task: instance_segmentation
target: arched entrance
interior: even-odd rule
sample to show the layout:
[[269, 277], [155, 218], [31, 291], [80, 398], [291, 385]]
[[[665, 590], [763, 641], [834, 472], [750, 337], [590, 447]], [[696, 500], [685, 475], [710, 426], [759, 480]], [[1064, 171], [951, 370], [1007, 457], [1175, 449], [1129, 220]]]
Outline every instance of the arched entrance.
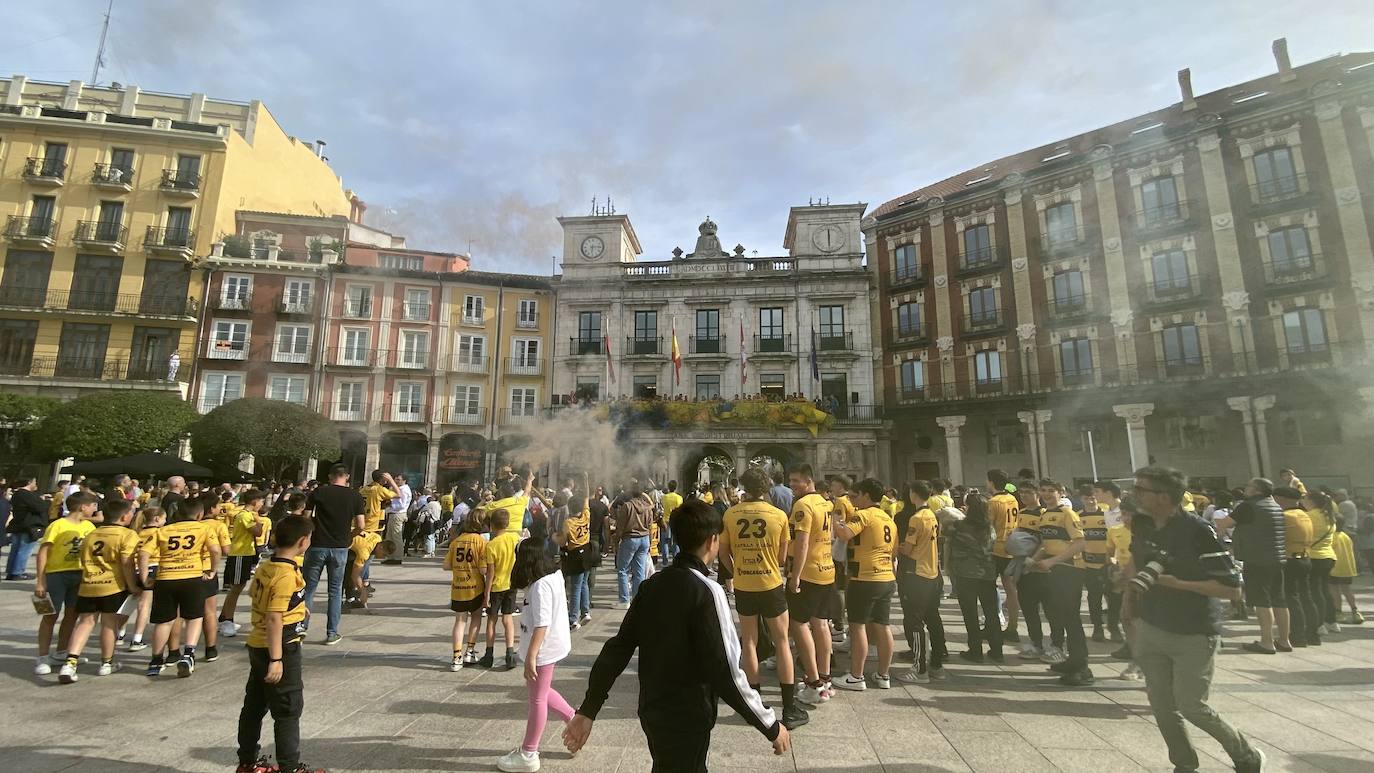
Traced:
[[[337, 463], [345, 465], [349, 470], [352, 482], [356, 484], [363, 483], [368, 480], [367, 475], [370, 471], [365, 469], [367, 450], [367, 440], [365, 432], [349, 429], [341, 429], [339, 433], [340, 441], [340, 457]], [[322, 465], [327, 473], [327, 466], [333, 465]]]
[[426, 483], [428, 439], [420, 433], [398, 431], [385, 433], [382, 437], [380, 447], [380, 468], [393, 474], [404, 474], [410, 486], [415, 489]]
[[750, 452], [749, 467], [760, 467], [775, 480], [779, 474], [785, 477], [787, 469], [795, 462], [795, 455], [784, 447], [776, 445], [769, 445]]
[[703, 482], [717, 483], [727, 481], [737, 476], [736, 462], [732, 454], [722, 447], [714, 445], [704, 445], [684, 457], [684, 462], [678, 473], [681, 490], [687, 490]]
[[480, 435], [469, 433], [449, 433], [440, 439], [439, 457], [437, 475], [437, 483], [440, 490], [446, 490], [467, 481], [479, 481], [484, 478], [486, 454], [486, 439]]

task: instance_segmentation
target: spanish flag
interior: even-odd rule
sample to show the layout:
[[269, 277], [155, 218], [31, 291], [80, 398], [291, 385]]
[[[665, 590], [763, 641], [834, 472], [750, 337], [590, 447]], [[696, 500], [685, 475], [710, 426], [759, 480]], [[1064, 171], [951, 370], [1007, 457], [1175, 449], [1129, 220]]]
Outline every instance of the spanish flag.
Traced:
[[682, 360], [677, 337], [676, 336], [675, 321], [672, 328], [671, 346], [670, 359], [674, 367], [674, 385], [680, 382], [680, 371]]

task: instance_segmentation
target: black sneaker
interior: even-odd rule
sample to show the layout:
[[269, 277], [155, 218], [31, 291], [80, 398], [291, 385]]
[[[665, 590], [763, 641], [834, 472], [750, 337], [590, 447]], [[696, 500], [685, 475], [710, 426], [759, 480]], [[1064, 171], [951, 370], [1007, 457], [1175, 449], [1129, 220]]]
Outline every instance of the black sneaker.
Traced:
[[1110, 642], [1119, 644], [1124, 643], [1124, 637], [1120, 628], [1115, 627], [1110, 629], [1109, 637]]
[[480, 667], [489, 669], [493, 667], [494, 659], [492, 652], [487, 652], [478, 660], [477, 665]]
[[239, 763], [236, 769], [235, 773], [275, 773], [279, 769], [272, 764], [269, 757], [261, 756], [256, 761], [248, 763]]
[[968, 651], [964, 651], [959, 653], [958, 657], [962, 660], [970, 663], [981, 664], [985, 662], [985, 658], [980, 652]]
[[1072, 687], [1077, 687], [1090, 686], [1095, 683], [1094, 676], [1090, 669], [1085, 667], [1080, 670], [1062, 675], [1058, 681], [1062, 685]]
[[217, 646], [207, 646], [205, 654], [205, 662], [215, 662], [219, 657]]
[[1020, 637], [1014, 629], [1008, 629], [1003, 631], [1003, 641], [1011, 643], [1020, 643], [1021, 641]]
[[1049, 670], [1060, 674], [1071, 674], [1083, 670], [1082, 667], [1069, 661], [1064, 661], [1059, 663], [1054, 663], [1049, 665]]
[[195, 669], [195, 658], [193, 654], [185, 653], [181, 657], [176, 664], [178, 678], [186, 678], [191, 676]]
[[1001, 664], [1005, 663], [1005, 657], [1000, 650], [990, 650], [987, 654], [987, 659], [994, 663]]
[[504, 671], [510, 671], [515, 669], [517, 664], [517, 659], [516, 654], [512, 651], [508, 651], [505, 656]]
[[1092, 641], [1101, 643], [1106, 641], [1105, 632], [1101, 626], [1094, 626], [1091, 636]]
[[804, 709], [794, 704], [792, 707], [785, 709], [782, 714], [781, 724], [790, 731], [805, 724], [809, 723], [809, 713]]
[[903, 662], [914, 663], [916, 660], [916, 654], [913, 650], [908, 650], [897, 653], [896, 660]]

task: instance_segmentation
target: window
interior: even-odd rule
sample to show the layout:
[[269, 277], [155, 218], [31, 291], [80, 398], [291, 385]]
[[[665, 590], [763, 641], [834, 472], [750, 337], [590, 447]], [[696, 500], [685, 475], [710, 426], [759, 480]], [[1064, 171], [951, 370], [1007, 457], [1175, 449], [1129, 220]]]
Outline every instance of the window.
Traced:
[[140, 300], [140, 312], [146, 315], [184, 315], [198, 303], [193, 299], [188, 299], [190, 274], [190, 267], [183, 261], [150, 259], [145, 262], [143, 285]]
[[720, 378], [719, 374], [699, 374], [695, 376], [695, 400], [710, 400], [720, 396]]
[[430, 316], [430, 290], [423, 288], [407, 288], [405, 295], [403, 318], [409, 320], [428, 320]]
[[1187, 256], [1182, 249], [1174, 249], [1154, 254], [1151, 260], [1153, 279], [1152, 289], [1156, 296], [1164, 296], [1187, 295], [1191, 290], [1191, 279]]
[[283, 292], [283, 309], [288, 312], [305, 313], [309, 311], [311, 306], [312, 283], [307, 280], [290, 279], [286, 281]]
[[423, 407], [424, 385], [420, 382], [398, 382], [395, 386], [392, 421], [422, 421]]
[[400, 350], [399, 367], [406, 368], [422, 368], [426, 367], [429, 348], [429, 332], [404, 330], [400, 334]]
[[[760, 308], [759, 315], [759, 322], [760, 338], [766, 341], [783, 341], [785, 335], [784, 320], [784, 310], [779, 307]], [[764, 351], [771, 351], [769, 348]]]
[[364, 382], [341, 382], [338, 386], [336, 403], [333, 417], [338, 420], [362, 420], [364, 408], [364, 391], [366, 386]]
[[635, 310], [634, 315], [634, 331], [633, 354], [657, 354], [657, 312], [653, 310]]
[[1061, 373], [1066, 383], [1077, 383], [1091, 380], [1093, 363], [1091, 344], [1088, 338], [1076, 338], [1062, 341], [1059, 347], [1061, 363]]
[[920, 275], [919, 257], [916, 245], [912, 244], [897, 246], [894, 256], [894, 280], [899, 283], [918, 279]]
[[986, 224], [969, 226], [963, 233], [963, 259], [964, 267], [970, 268], [989, 264], [993, 262], [993, 254], [990, 236], [990, 226]]
[[992, 287], [974, 288], [969, 294], [969, 321], [970, 327], [978, 327], [998, 324], [997, 289]]
[[464, 301], [463, 322], [469, 324], [482, 324], [484, 320], [485, 310], [484, 297], [479, 295], [466, 295]]
[[76, 258], [72, 279], [68, 308], [102, 311], [111, 311], [115, 309], [123, 261], [122, 257], [87, 255], [78, 254]]
[[347, 365], [369, 365], [370, 343], [370, 330], [363, 328], [344, 328], [342, 332], [342, 349], [340, 355], [340, 364]]
[[56, 202], [55, 197], [35, 195], [31, 198], [30, 216], [22, 235], [38, 238], [56, 236], [53, 232]]
[[1166, 367], [1186, 367], [1201, 366], [1202, 360], [1198, 328], [1193, 323], [1166, 327], [1161, 332]]
[[510, 410], [512, 416], [525, 417], [535, 417], [536, 405], [536, 388], [518, 387], [511, 390], [511, 399]]
[[122, 243], [124, 239], [123, 228], [124, 205], [120, 202], [114, 201], [102, 201], [99, 206], [98, 219], [92, 235], [95, 241], [114, 243]]
[[1283, 274], [1303, 271], [1312, 268], [1312, 256], [1309, 238], [1306, 228], [1302, 226], [1292, 226], [1271, 231], [1268, 235], [1268, 244], [1274, 271], [1278, 274]]
[[1072, 244], [1079, 240], [1075, 208], [1073, 202], [1065, 202], [1047, 208], [1045, 212], [1046, 220], [1046, 233], [1048, 244], [1051, 248], [1064, 246]]
[[207, 412], [224, 404], [241, 398], [243, 387], [243, 375], [228, 373], [207, 373], [202, 377], [200, 407], [201, 412]]
[[1168, 416], [1164, 423], [1167, 449], [1174, 450], [1192, 451], [1197, 450], [1206, 450], [1214, 447], [1216, 439], [1216, 417], [1208, 415], [1200, 416]]
[[974, 376], [975, 384], [980, 388], [990, 388], [1000, 386], [1002, 380], [1001, 363], [1001, 352], [989, 350], [975, 353], [974, 358]]
[[1293, 446], [1306, 446], [1339, 445], [1342, 441], [1341, 418], [1336, 412], [1322, 409], [1287, 409], [1280, 412], [1279, 417], [1282, 444]]
[[820, 325], [820, 335], [822, 339], [844, 338], [845, 332], [845, 308], [841, 305], [827, 305], [819, 307]]
[[481, 387], [476, 385], [461, 385], [455, 385], [453, 405], [450, 415], [450, 421], [454, 423], [476, 423], [480, 422]]
[[277, 330], [273, 359], [276, 362], [297, 363], [304, 364], [309, 362], [310, 354], [311, 326], [305, 325], [280, 325]]
[[48, 177], [63, 177], [65, 172], [67, 151], [68, 147], [65, 143], [56, 143], [50, 142], [45, 144], [45, 151], [43, 159], [41, 176]]
[[539, 373], [540, 363], [539, 359], [540, 347], [540, 340], [533, 338], [515, 338], [513, 344], [514, 360], [512, 364], [514, 372], [530, 375], [535, 375]]
[[601, 354], [603, 338], [602, 333], [602, 313], [598, 311], [584, 311], [579, 313], [579, 331], [577, 345], [577, 354]]
[[695, 340], [697, 353], [717, 353], [724, 350], [720, 338], [720, 311], [716, 309], [700, 309], [695, 312]]
[[897, 311], [897, 332], [899, 337], [917, 337], [921, 335], [922, 320], [920, 304], [916, 301], [899, 304]]
[[641, 399], [652, 399], [656, 397], [658, 393], [657, 382], [657, 377], [653, 375], [636, 375], [633, 380], [634, 397]]
[[198, 187], [201, 158], [197, 155], [178, 154], [176, 161], [176, 170], [175, 183], [176, 187], [193, 189]]
[[167, 211], [167, 223], [162, 245], [166, 247], [179, 247], [184, 248], [191, 247], [191, 237], [192, 209], [183, 207], [169, 207]]
[[0, 303], [7, 305], [32, 306], [44, 306], [51, 271], [52, 253], [10, 249], [6, 255], [3, 277], [0, 281]]
[[104, 372], [105, 359], [110, 329], [110, 325], [90, 324], [80, 324], [65, 321], [62, 327], [57, 360], [54, 375], [61, 377], [84, 378], [101, 378]]
[[[131, 149], [119, 148], [112, 148], [109, 165], [111, 172], [111, 180], [117, 182], [130, 182], [132, 177], [135, 159], [135, 151]], [[117, 171], [118, 177], [114, 176]]]
[[1086, 297], [1082, 272], [1078, 270], [1071, 270], [1060, 272], [1055, 274], [1052, 280], [1054, 310], [1059, 313], [1081, 310], [1086, 306]]
[[1143, 209], [1142, 216], [1144, 225], [1166, 223], [1178, 220], [1180, 216], [1180, 206], [1175, 179], [1171, 175], [1146, 181], [1142, 185], [1141, 190]]
[[518, 305], [517, 322], [517, 326], [523, 328], [533, 328], [537, 327], [538, 321], [538, 301], [534, 299], [521, 299]]
[[247, 275], [225, 275], [222, 280], [220, 308], [244, 310], [248, 309], [251, 292], [252, 277]]
[[353, 318], [371, 318], [372, 294], [372, 287], [368, 285], [347, 285], [345, 299], [345, 316]]
[[38, 326], [38, 321], [32, 320], [2, 319], [0, 323], [0, 374], [9, 375], [29, 375]]
[[593, 375], [576, 375], [574, 393], [579, 400], [597, 400], [600, 396], [600, 377]]
[[1291, 150], [1286, 145], [1267, 149], [1255, 154], [1253, 158], [1257, 197], [1260, 202], [1275, 200], [1296, 194], [1299, 189], [1299, 181]]
[[305, 376], [271, 376], [266, 394], [269, 399], [303, 405], [305, 401], [306, 384], [307, 380]]
[[1026, 438], [1023, 424], [1017, 420], [1000, 420], [998, 421], [989, 421], [987, 425], [987, 438], [988, 454], [997, 455], [1024, 455], [1026, 451]]
[[901, 399], [912, 399], [922, 397], [924, 390], [924, 363], [919, 360], [903, 360], [900, 365], [899, 371]]
[[412, 256], [382, 253], [378, 257], [378, 261], [379, 267], [386, 269], [419, 271], [423, 270], [423, 259], [419, 256]]
[[1283, 321], [1288, 353], [1292, 355], [1304, 355], [1325, 354], [1328, 350], [1328, 342], [1326, 334], [1323, 315], [1320, 309], [1312, 308], [1303, 308], [1284, 313]]
[[214, 322], [210, 344], [207, 356], [211, 358], [241, 360], [246, 359], [249, 326], [248, 322], [219, 320]]
[[760, 379], [760, 394], [766, 399], [784, 400], [786, 396], [786, 383], [785, 374], [761, 374]]
[[457, 366], [476, 366], [480, 367], [485, 365], [485, 337], [459, 334], [457, 338]]

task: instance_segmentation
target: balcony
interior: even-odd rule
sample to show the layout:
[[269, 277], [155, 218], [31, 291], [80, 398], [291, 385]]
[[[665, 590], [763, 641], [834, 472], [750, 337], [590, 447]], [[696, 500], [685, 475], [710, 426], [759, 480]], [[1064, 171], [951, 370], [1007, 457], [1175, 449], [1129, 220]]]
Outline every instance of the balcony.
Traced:
[[536, 408], [531, 406], [515, 409], [503, 409], [500, 414], [500, 425], [505, 426], [518, 426], [538, 423], [543, 417], [543, 412]]
[[724, 339], [718, 336], [712, 337], [703, 337], [689, 336], [689, 354], [698, 355], [722, 355], [726, 354], [726, 347]]
[[488, 370], [488, 358], [482, 355], [460, 352], [453, 355], [450, 370], [454, 372], [463, 373], [485, 374]]
[[159, 188], [165, 193], [176, 196], [194, 198], [199, 196], [201, 184], [201, 179], [199, 173], [172, 169], [163, 169]]
[[426, 421], [427, 407], [425, 403], [394, 399], [385, 406], [383, 413], [383, 420], [400, 423], [422, 423]]
[[221, 292], [214, 301], [216, 310], [239, 311], [247, 311], [251, 309], [252, 288]]
[[1250, 186], [1250, 196], [1252, 205], [1257, 208], [1283, 208], [1285, 204], [1294, 203], [1305, 199], [1312, 193], [1307, 174], [1295, 174], [1258, 183]]
[[1168, 378], [1183, 378], [1204, 376], [1206, 372], [1206, 364], [1201, 356], [1190, 357], [1185, 356], [1171, 359], [1167, 358], [1162, 362], [1163, 375]]
[[569, 356], [604, 355], [603, 340], [601, 337], [592, 338], [587, 337], [570, 337]]
[[17, 286], [0, 287], [0, 306], [29, 310], [56, 311], [87, 311], [138, 316], [157, 316], [183, 318], [195, 318], [198, 313], [195, 299], [180, 297], [169, 297], [149, 295], [115, 294], [103, 292], [54, 290]]
[[1059, 374], [1062, 382], [1065, 386], [1089, 386], [1095, 384], [1095, 371], [1091, 368], [1079, 367], [1081, 368], [1070, 368], [1062, 369]]
[[850, 424], [861, 424], [881, 422], [883, 415], [881, 406], [871, 405], [855, 405], [841, 403], [835, 415], [836, 422], [841, 425]]
[[429, 370], [430, 356], [428, 349], [399, 349], [390, 351], [386, 359], [387, 367], [405, 370]]
[[[165, 362], [146, 362], [142, 360], [112, 359], [101, 357], [82, 357], [59, 354], [55, 357], [17, 357], [0, 360], [0, 376], [31, 378], [59, 378], [147, 384], [163, 383], [172, 386], [178, 382], [167, 378], [170, 374]], [[180, 376], [184, 379], [188, 371], [181, 369]]]
[[1202, 293], [1201, 283], [1196, 274], [1191, 273], [1186, 276], [1168, 277], [1160, 277], [1146, 285], [1146, 303], [1155, 306], [1160, 306], [1178, 304], [1187, 304], [1199, 298]]
[[1001, 330], [1005, 324], [1005, 319], [1000, 313], [1000, 309], [993, 308], [969, 314], [964, 318], [963, 331], [965, 335], [977, 335]]
[[[162, 316], [169, 317], [194, 318], [198, 317], [199, 311], [197, 299], [186, 297], [144, 293], [146, 294], [138, 297], [137, 313], [146, 316]], [[133, 297], [122, 295], [118, 296], [116, 311], [122, 313], [125, 306], [125, 299]], [[159, 288], [148, 288], [155, 292]]]
[[1328, 279], [1329, 273], [1322, 254], [1311, 254], [1283, 259], [1266, 261], [1263, 265], [1266, 284], [1277, 287], [1297, 286]]
[[78, 247], [90, 250], [98, 250], [113, 253], [122, 253], [126, 245], [128, 228], [118, 222], [102, 221], [78, 221], [73, 240]]
[[459, 405], [455, 404], [447, 407], [445, 411], [444, 422], [450, 424], [468, 426], [479, 426], [487, 424], [487, 409], [469, 405]]
[[282, 351], [274, 348], [272, 355], [272, 362], [276, 363], [299, 364], [310, 364], [311, 356], [310, 351], [302, 352]]
[[976, 394], [981, 396], [997, 394], [1001, 394], [1004, 390], [1004, 382], [1002, 378], [975, 378], [974, 383], [974, 390]]
[[757, 335], [753, 336], [753, 346], [752, 353], [759, 357], [767, 357], [771, 355], [795, 356], [791, 334], [780, 334], [778, 335], [765, 336]]
[[402, 304], [402, 319], [405, 321], [429, 321], [431, 312], [431, 304], [427, 302], [406, 302]]
[[98, 163], [94, 165], [91, 181], [92, 185], [106, 190], [128, 192], [132, 191], [133, 170], [129, 168], [116, 166], [109, 164]]
[[1331, 362], [1331, 352], [1330, 347], [1327, 343], [1314, 344], [1294, 340], [1285, 349], [1290, 364], [1297, 365], [1311, 365], [1326, 364]]
[[372, 367], [377, 361], [378, 350], [361, 347], [344, 345], [327, 350], [327, 365], [342, 367]]
[[822, 331], [817, 340], [817, 349], [821, 352], [834, 352], [854, 353], [855, 349], [852, 331], [834, 331], [828, 332]]
[[237, 341], [226, 339], [211, 339], [208, 344], [206, 355], [207, 359], [230, 360], [247, 360], [248, 345], [246, 341]]
[[914, 402], [923, 401], [926, 396], [926, 390], [922, 387], [910, 386], [912, 387], [899, 387], [897, 393], [898, 399], [902, 402]]
[[372, 315], [372, 305], [370, 300], [364, 300], [348, 299], [344, 301], [343, 317], [351, 319], [370, 319]]
[[1092, 233], [1085, 227], [1079, 226], [1072, 228], [1059, 228], [1049, 231], [1041, 236], [1040, 245], [1042, 253], [1048, 256], [1060, 256], [1078, 254], [1086, 250]]
[[49, 250], [53, 248], [57, 231], [57, 221], [51, 217], [26, 217], [11, 215], [6, 224], [5, 235], [8, 240], [17, 245], [31, 246]]
[[999, 270], [1002, 266], [1003, 262], [997, 252], [995, 246], [990, 245], [973, 251], [967, 251], [960, 254], [956, 275], [961, 276], [970, 276]]
[[313, 301], [311, 297], [307, 296], [288, 297], [283, 298], [278, 305], [278, 312], [287, 315], [307, 315], [311, 313], [313, 309]]
[[629, 356], [650, 356], [664, 354], [663, 337], [627, 337], [624, 353]]
[[1090, 315], [1091, 311], [1089, 299], [1086, 293], [1050, 297], [1048, 301], [1048, 312], [1050, 317], [1057, 321], [1065, 321], [1080, 320]]
[[1190, 202], [1186, 200], [1180, 200], [1175, 202], [1141, 210], [1135, 213], [1135, 223], [1137, 232], [1143, 234], [1156, 234], [1165, 233], [1191, 226], [1192, 218]]
[[517, 329], [526, 330], [533, 330], [538, 328], [538, 314], [534, 315], [521, 315], [517, 317], [516, 325]]
[[367, 409], [365, 403], [361, 401], [342, 401], [327, 405], [324, 414], [334, 421], [361, 422], [367, 420]]
[[189, 259], [193, 256], [194, 244], [194, 231], [188, 228], [177, 227], [173, 228], [150, 226], [145, 231], [144, 247], [150, 252]]
[[924, 273], [919, 265], [914, 266], [900, 266], [893, 269], [889, 272], [889, 289], [922, 287], [926, 281]]
[[484, 314], [480, 311], [474, 314], [464, 311], [461, 317], [461, 324], [471, 326], [475, 326], [480, 327], [485, 325]]
[[892, 333], [894, 341], [900, 344], [907, 345], [922, 341], [927, 340], [927, 335], [924, 327], [920, 324], [910, 325], [903, 325], [899, 324], [894, 328]]
[[507, 371], [508, 375], [517, 376], [542, 376], [542, 361], [538, 358], [533, 356], [521, 357], [516, 357], [508, 358], [507, 365]]
[[59, 186], [64, 184], [67, 165], [63, 159], [51, 159], [36, 157], [28, 157], [23, 170], [23, 177], [33, 184]]
[[[167, 360], [171, 358], [169, 353], [166, 358], [160, 357], [129, 360], [125, 372], [126, 379], [130, 381], [147, 382], [161, 382], [174, 383], [176, 379], [168, 377], [172, 375]], [[179, 366], [177, 373], [184, 379], [188, 374], [186, 370]], [[179, 359], [186, 360], [191, 357], [191, 353], [178, 353]]]

